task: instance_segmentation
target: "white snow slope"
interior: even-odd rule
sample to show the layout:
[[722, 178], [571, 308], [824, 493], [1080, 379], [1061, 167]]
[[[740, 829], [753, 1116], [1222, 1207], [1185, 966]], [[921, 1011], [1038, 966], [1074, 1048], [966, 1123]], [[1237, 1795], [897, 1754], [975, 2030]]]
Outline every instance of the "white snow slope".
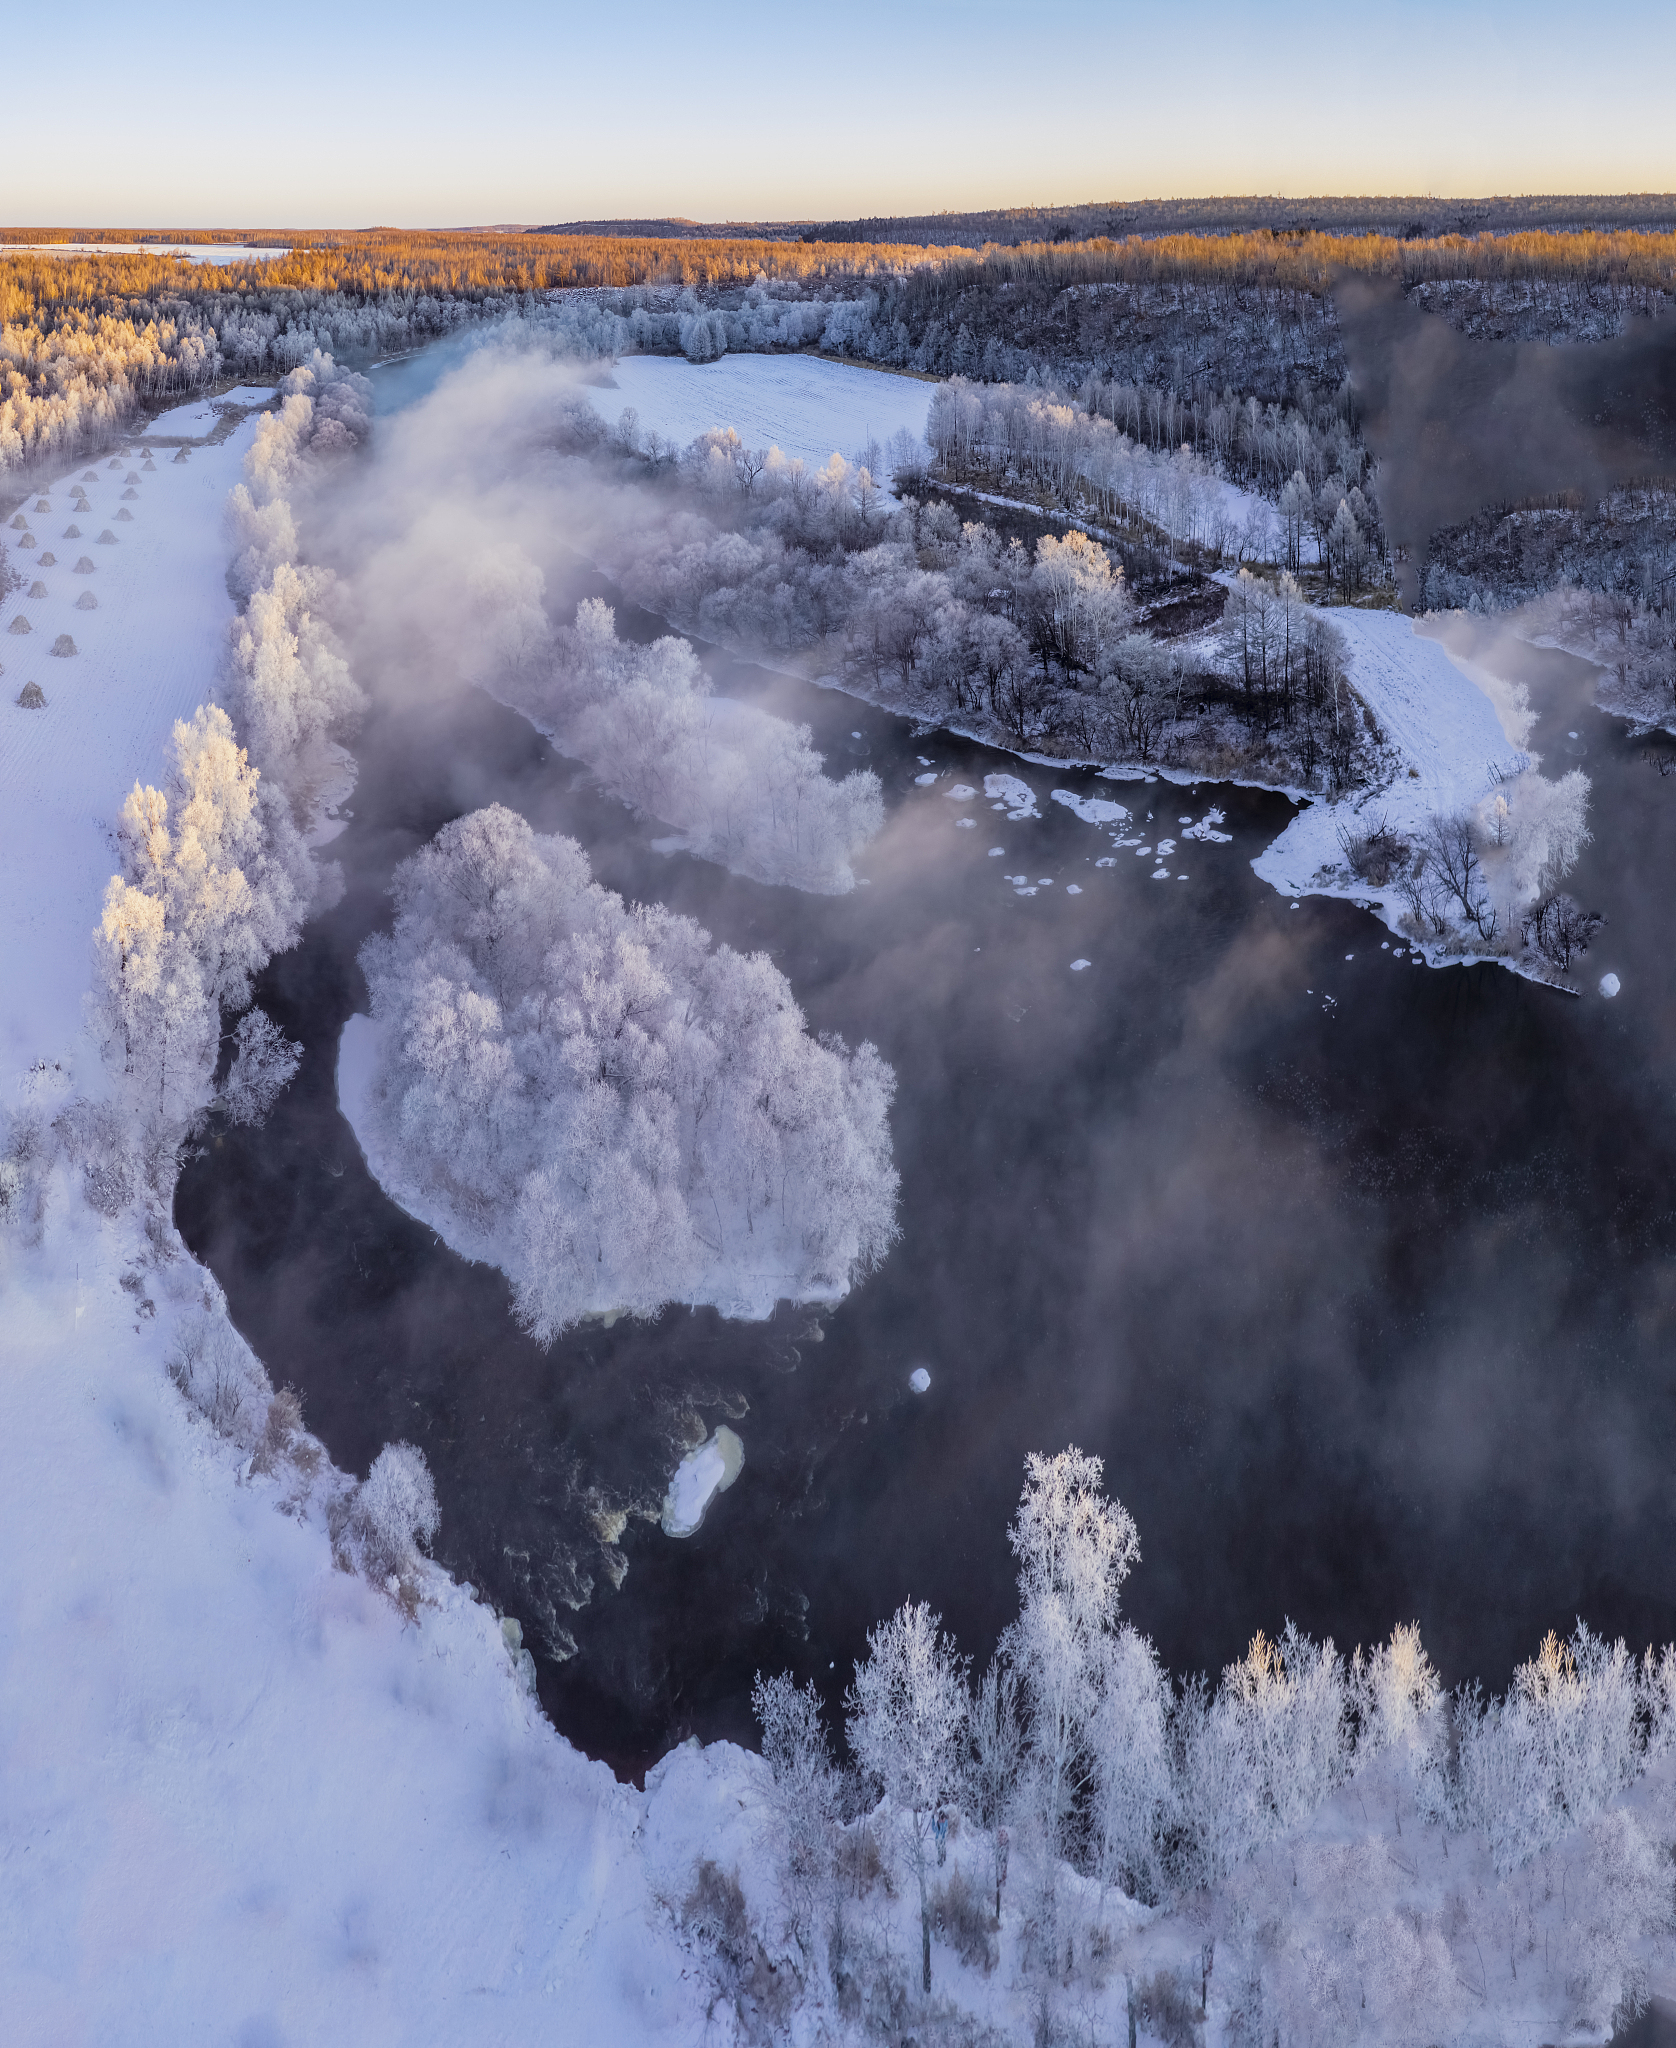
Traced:
[[783, 454], [819, 468], [836, 452], [852, 458], [872, 438], [883, 447], [899, 429], [924, 438], [932, 383], [800, 354], [774, 355], [729, 355], [707, 365], [676, 358], [626, 355], [611, 368], [611, 385], [592, 393], [594, 407], [612, 428], [625, 406], [637, 410], [641, 435], [654, 431], [683, 447], [698, 435], [714, 428], [736, 428], [747, 447], [779, 446]]
[[1400, 757], [1393, 780], [1338, 803], [1311, 802], [1252, 864], [1257, 875], [1285, 895], [1319, 894], [1376, 904], [1392, 929], [1397, 929], [1401, 907], [1394, 890], [1381, 892], [1347, 874], [1338, 827], [1366, 832], [1384, 818], [1395, 832], [1416, 837], [1434, 814], [1458, 813], [1482, 799], [1499, 773], [1511, 776], [1531, 765], [1520, 744], [1529, 722], [1514, 694], [1501, 687], [1499, 708], [1473, 668], [1451, 656], [1437, 641], [1415, 632], [1413, 620], [1392, 612], [1372, 612], [1346, 607], [1326, 612], [1348, 641], [1350, 680]]

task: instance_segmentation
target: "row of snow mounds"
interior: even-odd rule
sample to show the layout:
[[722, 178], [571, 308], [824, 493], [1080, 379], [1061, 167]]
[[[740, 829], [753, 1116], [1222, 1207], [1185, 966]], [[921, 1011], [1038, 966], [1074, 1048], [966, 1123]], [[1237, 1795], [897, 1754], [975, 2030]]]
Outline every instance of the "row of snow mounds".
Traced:
[[[136, 780], [156, 783], [173, 724], [219, 696], [227, 613], [225, 503], [255, 429], [246, 419], [222, 446], [197, 450], [179, 467], [137, 440], [114, 455], [68, 468], [37, 493], [0, 532], [0, 559], [26, 582], [0, 603], [0, 832], [0, 927], [13, 968], [0, 985], [0, 1076], [14, 1074], [37, 1057], [61, 1057], [78, 1041], [89, 969], [89, 940], [114, 861], [105, 825]], [[32, 709], [17, 702], [32, 683], [44, 700]], [[77, 651], [51, 659], [62, 641]], [[25, 594], [39, 582], [45, 598]]]

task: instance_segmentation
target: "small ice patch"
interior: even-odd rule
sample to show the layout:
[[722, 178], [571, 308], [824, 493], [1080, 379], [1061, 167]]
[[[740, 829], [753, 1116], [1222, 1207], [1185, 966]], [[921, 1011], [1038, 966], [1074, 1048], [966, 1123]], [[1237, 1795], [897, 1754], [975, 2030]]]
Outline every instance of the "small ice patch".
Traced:
[[926, 757], [916, 757], [919, 765], [923, 768], [930, 768], [934, 764]]
[[1015, 888], [1015, 894], [1022, 897], [1032, 897], [1038, 892], [1034, 886], [1020, 886]]
[[850, 736], [853, 739], [861, 739], [863, 736], [862, 732], [853, 730]]
[[1567, 738], [1574, 740], [1578, 739], [1581, 735], [1576, 731], [1568, 731]]
[[1208, 843], [1231, 843], [1232, 834], [1217, 829], [1225, 822], [1225, 814], [1220, 808], [1211, 807], [1197, 824], [1189, 825], [1182, 836]]
[[968, 785], [958, 783], [951, 786], [944, 794], [953, 801], [964, 803], [973, 800], [977, 793], [975, 789]]
[[975, 829], [975, 820], [969, 817], [961, 817], [955, 821], [957, 828]]
[[909, 1374], [908, 1385], [915, 1394], [923, 1394], [928, 1391], [931, 1383], [931, 1377], [926, 1367], [921, 1366], [916, 1368]]
[[706, 1442], [682, 1458], [670, 1480], [661, 1515], [661, 1527], [666, 1535], [684, 1539], [697, 1531], [713, 1498], [733, 1484], [744, 1464], [744, 1448], [738, 1436], [724, 1425], [718, 1427]]
[[916, 786], [924, 787], [934, 785], [938, 778], [937, 772], [933, 772], [922, 774], [913, 778]]
[[1155, 880], [1167, 880], [1171, 879], [1169, 871], [1164, 868], [1158, 868], [1153, 873], [1151, 878]]
[[1000, 857], [1004, 856], [1004, 848], [1000, 847], [993, 847], [988, 850], [990, 857]]
[[1038, 878], [1038, 886], [1053, 886], [1053, 878]]
[[1015, 821], [1040, 818], [1034, 792], [1019, 778], [1003, 773], [987, 774], [984, 779], [984, 794], [1005, 807], [1010, 818]]
[[1353, 960], [1355, 954], [1351, 953], [1347, 953], [1344, 957], [1347, 962]]
[[1189, 826], [1192, 822], [1190, 814], [1188, 815], [1183, 815], [1178, 818], [1178, 823], [1183, 826]]
[[1051, 800], [1068, 808], [1085, 823], [1102, 826], [1126, 823], [1130, 814], [1125, 807], [1108, 799], [1082, 796], [1069, 791], [1057, 789], [1051, 792]]
[[1600, 995], [1608, 999], [1614, 998], [1619, 994], [1621, 987], [1620, 977], [1610, 972], [1601, 977], [1598, 986]]
[[1168, 857], [1175, 851], [1176, 843], [1175, 839], [1160, 839], [1156, 846], [1156, 851], [1160, 859]]
[[1086, 970], [1092, 963], [1086, 958], [1079, 958], [1070, 963], [1070, 971], [1079, 972]]
[[1073, 883], [1066, 885], [1066, 895], [1080, 895], [1082, 892], [1081, 886]]
[[1114, 857], [1109, 856], [1100, 858], [1095, 861], [1096, 868], [1114, 868], [1117, 864]]

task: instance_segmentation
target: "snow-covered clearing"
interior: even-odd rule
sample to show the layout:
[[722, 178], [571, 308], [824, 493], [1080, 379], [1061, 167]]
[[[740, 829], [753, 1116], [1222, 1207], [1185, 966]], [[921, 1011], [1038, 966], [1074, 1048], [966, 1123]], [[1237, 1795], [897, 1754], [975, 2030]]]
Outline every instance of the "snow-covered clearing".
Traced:
[[4, 253], [39, 253], [63, 256], [104, 255], [126, 253], [142, 253], [158, 256], [173, 256], [195, 264], [223, 265], [233, 263], [275, 260], [290, 253], [289, 247], [224, 244], [168, 244], [108, 242], [98, 243], [59, 242], [55, 243], [6, 243]]
[[920, 440], [924, 435], [932, 384], [916, 379], [798, 354], [762, 355], [740, 354], [702, 365], [671, 357], [624, 356], [612, 367], [609, 385], [592, 393], [595, 408], [612, 427], [625, 407], [636, 409], [640, 433], [656, 432], [683, 447], [708, 430], [735, 428], [748, 448], [778, 446], [784, 455], [818, 468], [835, 452], [851, 458], [873, 439], [883, 447], [901, 429]]
[[[89, 973], [89, 940], [114, 863], [108, 824], [135, 779], [157, 781], [171, 724], [217, 697], [227, 623], [225, 502], [256, 429], [247, 419], [219, 446], [195, 447], [184, 464], [161, 452], [147, 471], [139, 439], [115, 468], [109, 456], [78, 464], [24, 502], [25, 528], [4, 527], [5, 560], [28, 580], [0, 605], [0, 924], [12, 968], [0, 988], [0, 1072], [8, 1081], [31, 1060], [67, 1057], [79, 1036]], [[45, 709], [21, 710], [14, 700], [30, 681], [46, 698]], [[54, 657], [54, 642], [67, 633], [76, 644], [74, 656]], [[82, 512], [72, 493], [85, 487], [89, 509]], [[30, 622], [27, 636], [9, 630], [20, 617]], [[49, 594], [36, 600], [26, 594], [39, 581]], [[98, 608], [77, 608], [90, 593]]]

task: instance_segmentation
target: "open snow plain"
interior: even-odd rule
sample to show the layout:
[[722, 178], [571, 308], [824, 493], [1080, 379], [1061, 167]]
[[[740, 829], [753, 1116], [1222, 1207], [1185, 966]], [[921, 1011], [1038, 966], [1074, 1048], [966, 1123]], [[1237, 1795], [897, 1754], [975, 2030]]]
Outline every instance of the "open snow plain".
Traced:
[[748, 448], [778, 446], [783, 454], [818, 469], [836, 452], [849, 459], [873, 440], [883, 448], [899, 430], [923, 438], [933, 384], [923, 380], [798, 354], [730, 355], [701, 366], [672, 356], [624, 356], [611, 367], [608, 384], [593, 394], [596, 409], [613, 428], [625, 406], [636, 409], [640, 433], [656, 432], [682, 447], [710, 429], [735, 429]]

